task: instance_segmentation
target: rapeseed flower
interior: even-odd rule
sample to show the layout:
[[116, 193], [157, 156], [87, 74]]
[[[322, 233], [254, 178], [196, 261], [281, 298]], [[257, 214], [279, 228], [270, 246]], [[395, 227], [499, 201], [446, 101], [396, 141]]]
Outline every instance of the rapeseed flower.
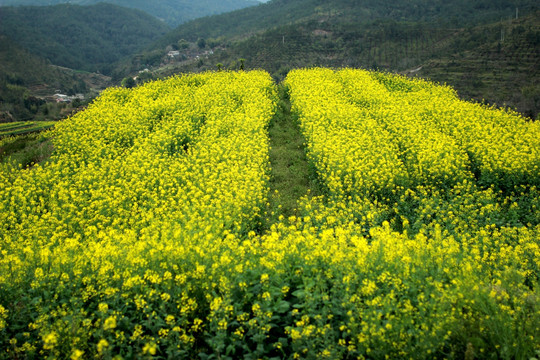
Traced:
[[537, 186], [537, 127], [514, 114], [462, 102], [451, 88], [392, 75], [355, 70], [308, 69], [291, 71], [286, 81], [294, 114], [298, 116], [309, 160], [324, 190], [324, 196], [301, 198], [295, 216], [281, 217], [264, 232], [257, 223], [267, 209], [270, 176], [268, 126], [277, 105], [276, 88], [267, 72], [209, 73], [171, 77], [130, 90], [115, 88], [105, 91], [88, 109], [59, 124], [55, 130], [55, 152], [50, 162], [27, 170], [3, 164], [0, 174], [0, 266], [0, 358], [114, 357], [116, 352], [141, 357], [166, 356], [174, 358], [218, 357], [377, 358], [461, 358], [473, 353], [478, 357], [533, 357], [538, 349], [540, 314], [538, 274], [540, 267], [540, 198]]

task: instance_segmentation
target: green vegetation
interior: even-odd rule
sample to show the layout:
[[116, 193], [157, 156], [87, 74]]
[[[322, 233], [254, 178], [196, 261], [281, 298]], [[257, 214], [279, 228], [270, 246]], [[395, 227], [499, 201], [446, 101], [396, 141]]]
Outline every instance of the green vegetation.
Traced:
[[494, 104], [504, 107], [508, 106], [533, 119], [538, 119], [540, 112], [540, 46], [540, 11], [534, 14], [510, 21], [506, 20], [488, 25], [458, 30], [448, 38], [435, 45], [428, 60], [416, 74], [416, 76], [426, 77], [438, 82], [452, 84], [463, 98]]
[[[138, 11], [126, 9], [110, 5], [102, 4], [86, 8], [78, 6], [61, 6], [41, 8], [35, 7], [0, 7], [1, 20], [0, 26], [0, 123], [29, 120], [57, 120], [71, 113], [97, 95], [99, 91], [111, 85], [111, 78], [98, 74], [81, 71], [83, 69], [105, 71], [112, 68], [112, 62], [137, 50], [166, 31], [167, 27], [151, 17]], [[86, 100], [55, 104], [53, 96], [56, 92], [68, 95], [84, 94]], [[79, 70], [50, 65], [52, 61], [55, 65], [68, 65]]]
[[54, 119], [60, 116], [61, 106], [54, 104], [46, 104], [42, 96], [44, 91], [51, 95], [58, 89], [64, 89], [68, 92], [86, 92], [86, 84], [79, 77], [57, 68], [52, 67], [43, 60], [23, 49], [4, 36], [0, 35], [0, 83], [0, 123], [24, 120], [41, 119]]
[[[0, 123], [18, 121], [35, 121], [58, 120], [75, 111], [97, 95], [99, 91], [111, 85], [111, 79], [103, 75], [73, 70], [51, 65], [46, 61], [24, 49], [10, 40], [6, 36], [0, 35], [0, 93]], [[76, 100], [71, 103], [56, 103], [52, 95], [58, 92], [69, 95], [80, 93], [84, 94], [86, 100], [80, 101]]]
[[51, 129], [58, 123], [55, 121], [20, 121], [22, 122], [0, 123], [0, 163], [5, 162], [16, 164], [22, 168], [26, 168], [36, 164], [41, 163], [49, 158], [53, 150], [53, 146], [51, 141], [52, 131], [46, 131]]
[[[41, 163], [48, 159], [52, 153], [53, 147], [51, 140], [52, 135], [49, 131], [40, 132], [36, 129], [30, 133], [24, 133], [21, 135], [16, 135], [8, 136], [0, 135], [0, 163], [8, 162], [16, 165], [22, 168], [27, 168], [39, 163]], [[46, 129], [51, 127], [42, 126], [42, 129]]]
[[57, 122], [51, 121], [36, 122], [32, 121], [25, 121], [23, 122], [0, 123], [0, 137], [20, 135], [23, 134], [28, 134], [38, 132], [52, 128]]
[[281, 215], [285, 218], [299, 215], [298, 208], [298, 203], [301, 198], [307, 195], [312, 196], [320, 195], [320, 190], [315, 171], [308, 163], [304, 145], [305, 140], [300, 131], [297, 117], [291, 113], [291, 106], [287, 87], [283, 85], [278, 85], [278, 92], [277, 111], [270, 123], [268, 131], [270, 140], [269, 156], [272, 170], [270, 181], [269, 213], [266, 220], [267, 227], [277, 221]]
[[140, 51], [164, 34], [169, 30], [168, 26], [151, 16], [138, 10], [128, 9], [109, 4], [101, 3], [93, 6], [62, 5], [43, 7], [1, 7], [0, 12], [2, 19], [0, 23], [0, 32], [30, 52], [48, 60], [53, 64], [80, 70], [97, 71], [107, 74], [112, 71], [114, 62]]
[[180, 26], [171, 32], [155, 45], [163, 47], [182, 38], [191, 41], [196, 41], [198, 37], [207, 38], [216, 38], [223, 36], [227, 38], [244, 38], [276, 27], [314, 20], [321, 22], [338, 22], [352, 24], [363, 24], [372, 22], [377, 19], [419, 22], [436, 24], [440, 27], [452, 28], [498, 20], [502, 17], [507, 18], [515, 13], [516, 6], [521, 9], [523, 15], [537, 7], [537, 2], [533, 0], [523, 0], [513, 1], [503, 0], [499, 1], [481, 0], [477, 1], [457, 0], [448, 1], [440, 0], [429, 1], [423, 0], [410, 0], [388, 1], [370, 0], [359, 2], [355, 0], [334, 0], [330, 1], [312, 0], [274, 0], [256, 7], [248, 8], [225, 14], [195, 20]]
[[[259, 2], [252, 0], [200, 0], [196, 1], [186, 0], [154, 0], [150, 1], [144, 0], [108, 0], [107, 3], [130, 8], [141, 10], [162, 20], [170, 26], [175, 26], [190, 20], [206, 16], [223, 13], [259, 4]], [[101, 0], [0, 0], [0, 5], [53, 5], [67, 3], [82, 5], [90, 5], [102, 2]]]

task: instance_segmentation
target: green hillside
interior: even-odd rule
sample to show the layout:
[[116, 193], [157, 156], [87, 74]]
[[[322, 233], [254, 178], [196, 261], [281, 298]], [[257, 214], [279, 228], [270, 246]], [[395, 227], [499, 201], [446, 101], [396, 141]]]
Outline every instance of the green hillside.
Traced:
[[540, 106], [540, 12], [517, 20], [500, 22], [485, 26], [457, 31], [447, 41], [443, 41], [432, 49], [429, 59], [422, 63], [422, 67], [415, 75], [432, 79], [441, 83], [445, 82], [455, 87], [463, 98], [486, 102], [500, 106], [509, 106], [529, 117], [535, 119], [539, 118]]
[[70, 88], [80, 90], [78, 81], [60, 70], [52, 67], [43, 60], [25, 50], [5, 37], [0, 34], [0, 122], [9, 122], [17, 120], [28, 120], [35, 117], [44, 105], [44, 101], [33, 96], [28, 88], [41, 85], [52, 88], [51, 93], [52, 95], [55, 89], [59, 89]]
[[30, 52], [48, 60], [53, 64], [80, 70], [110, 72], [113, 63], [142, 49], [161, 36], [168, 30], [168, 26], [153, 17], [141, 11], [128, 9], [113, 5], [103, 3], [85, 7], [75, 5], [61, 5], [46, 7], [0, 7], [0, 33], [7, 36]]
[[[540, 109], [540, 94], [538, 72], [540, 15], [533, 0], [499, 1], [397, 1], [390, 3], [371, 0], [360, 3], [348, 0], [274, 0], [269, 2], [223, 15], [212, 16], [188, 22], [169, 32], [163, 23], [141, 12], [106, 4], [89, 6], [63, 5], [44, 7], [0, 7], [0, 33], [8, 36], [28, 54], [15, 56], [5, 47], [0, 73], [3, 77], [3, 91], [23, 100], [25, 96], [20, 88], [6, 90], [6, 84], [35, 88], [28, 93], [33, 96], [45, 83], [49, 96], [53, 87], [73, 93], [85, 83], [88, 88], [98, 88], [107, 82], [98, 78], [99, 86], [91, 84], [93, 80], [80, 78], [89, 75], [62, 69], [63, 74], [35, 80], [51, 72], [50, 63], [65, 67], [110, 75], [116, 85], [135, 76], [139, 84], [153, 77], [162, 77], [181, 72], [198, 72], [211, 69], [264, 68], [277, 79], [283, 79], [290, 69], [309, 66], [352, 67], [377, 69], [425, 77], [454, 86], [462, 97], [512, 107], [535, 119]], [[146, 2], [148, 13], [169, 2], [165, 1]], [[14, 116], [14, 120], [31, 119], [30, 114]], [[132, 1], [132, 7], [143, 7], [143, 2]], [[73, 3], [89, 4], [95, 0], [80, 0]], [[40, 58], [30, 61], [29, 52]], [[171, 50], [178, 51], [177, 55], [169, 56]], [[3, 101], [4, 113], [8, 102]], [[174, 16], [172, 8], [166, 12]], [[38, 96], [48, 95], [44, 90]], [[208, 1], [205, 6], [214, 6]]]
[[[197, 1], [183, 0], [155, 0], [151, 1], [141, 0], [108, 0], [107, 3], [113, 4], [125, 7], [142, 10], [162, 20], [171, 26], [177, 25], [193, 19], [211, 15], [223, 13], [259, 4], [259, 2], [252, 0], [201, 0]], [[0, 6], [29, 5], [38, 5], [40, 6], [62, 4], [67, 3], [81, 5], [92, 5], [103, 1], [99, 0], [0, 0]]]
[[[312, 22], [278, 28], [246, 40], [232, 43], [226, 51], [219, 52], [214, 62], [234, 65], [239, 58], [245, 59], [246, 66], [266, 69], [279, 78], [285, 75], [289, 69], [296, 67], [315, 66], [351, 67], [372, 68], [430, 78], [442, 83], [447, 83], [455, 87], [462, 97], [504, 106], [510, 106], [530, 117], [537, 118], [540, 108], [540, 12], [516, 20], [499, 22], [481, 26], [452, 29], [436, 28], [429, 24], [391, 21], [379, 21], [366, 25], [339, 23], [335, 24]], [[208, 69], [216, 65], [207, 63]], [[193, 71], [198, 66], [191, 63]], [[504, 38], [501, 42], [501, 33]]]
[[[171, 26], [176, 26], [187, 21], [211, 15], [220, 14], [260, 4], [254, 0], [200, 0], [196, 1], [186, 0], [160, 0], [156, 1], [136, 0], [108, 0], [107, 2], [122, 6], [139, 9], [144, 11], [164, 21]], [[87, 0], [87, 2], [97, 3], [101, 0]]]
[[20, 122], [4, 123], [0, 124], [0, 137], [13, 136], [29, 134], [43, 131], [49, 129], [54, 126], [57, 122], [53, 122], [39, 121], [41, 122], [23, 121], [25, 122]]
[[514, 14], [516, 7], [523, 13], [531, 12], [537, 6], [537, 2], [532, 0], [518, 0], [512, 1], [504, 0], [494, 1], [486, 0], [474, 1], [458, 0], [446, 1], [440, 0], [428, 1], [424, 0], [392, 1], [365, 0], [360, 3], [354, 0], [334, 0], [330, 1], [314, 0], [274, 0], [256, 7], [244, 9], [235, 12], [197, 20], [180, 26], [165, 37], [157, 44], [162, 45], [182, 38], [194, 42], [197, 38], [236, 37], [243, 37], [272, 28], [302, 21], [315, 20], [321, 22], [369, 23], [377, 19], [392, 19], [398, 21], [430, 22], [442, 27], [453, 27], [482, 22], [498, 20], [502, 17], [506, 18]]
[[27, 120], [53, 120], [58, 119], [73, 111], [73, 106], [79, 106], [76, 102], [70, 105], [66, 104], [47, 103], [45, 99], [50, 97], [57, 92], [72, 95], [82, 92], [88, 98], [95, 96], [102, 89], [111, 85], [110, 78], [103, 75], [77, 71], [52, 65], [45, 60], [29, 52], [3, 35], [0, 35], [0, 123]]

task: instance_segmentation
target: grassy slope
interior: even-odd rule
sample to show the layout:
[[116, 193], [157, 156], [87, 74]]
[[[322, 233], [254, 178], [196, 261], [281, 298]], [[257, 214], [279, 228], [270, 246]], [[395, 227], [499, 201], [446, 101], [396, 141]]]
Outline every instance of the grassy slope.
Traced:
[[52, 153], [53, 147], [51, 140], [52, 133], [48, 130], [53, 128], [57, 121], [24, 121], [22, 122], [0, 123], [0, 163], [9, 161], [17, 164], [24, 168], [46, 161]]
[[49, 128], [53, 127], [56, 122], [52, 121], [43, 121], [37, 122], [25, 121], [23, 122], [0, 123], [0, 137], [9, 136], [13, 136], [38, 132], [49, 129]]
[[3, 137], [0, 137], [0, 163], [8, 161], [19, 165], [23, 168], [31, 167], [34, 164], [41, 163], [47, 160], [52, 153], [53, 149], [50, 132], [45, 131], [43, 132], [37, 132], [26, 134]]

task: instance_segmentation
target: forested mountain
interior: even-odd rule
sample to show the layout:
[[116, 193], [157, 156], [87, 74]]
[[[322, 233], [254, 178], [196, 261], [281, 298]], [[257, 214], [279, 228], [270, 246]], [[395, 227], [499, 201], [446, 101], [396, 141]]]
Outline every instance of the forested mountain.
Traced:
[[457, 27], [494, 21], [513, 16], [517, 8], [523, 15], [538, 7], [536, 0], [449, 0], [403, 0], [391, 1], [369, 0], [273, 0], [257, 7], [244, 9], [228, 14], [220, 15], [196, 20], [180, 26], [171, 32], [157, 44], [161, 46], [169, 42], [174, 42], [182, 38], [191, 41], [201, 38], [234, 37], [243, 37], [272, 28], [310, 20], [346, 23], [366, 23], [381, 19], [400, 21], [436, 23], [440, 27]]
[[168, 31], [168, 26], [151, 16], [139, 10], [129, 9], [109, 4], [101, 3], [93, 6], [65, 5], [59, 5], [47, 7], [0, 7], [0, 34], [6, 35], [12, 40], [32, 53], [49, 60], [53, 64], [81, 70], [96, 71], [107, 73], [111, 70], [111, 64], [144, 48]]
[[223, 13], [259, 4], [259, 2], [254, 0], [199, 0], [195, 1], [189, 0], [154, 0], [150, 1], [146, 0], [89, 0], [0, 0], [0, 6], [13, 5], [39, 5], [41, 6], [62, 4], [66, 3], [82, 5], [92, 5], [101, 2], [105, 2], [125, 7], [137, 9], [144, 11], [164, 21], [172, 27], [190, 20], [206, 16]]
[[86, 7], [75, 5], [60, 5], [48, 7], [0, 7], [0, 122], [37, 119], [55, 119], [65, 115], [64, 111], [71, 111], [64, 107], [46, 103], [44, 98], [50, 98], [57, 92], [70, 95], [77, 93], [83, 93], [88, 97], [105, 86], [111, 85], [110, 78], [97, 74], [86, 73], [80, 70], [95, 72], [108, 73], [119, 59], [130, 56], [161, 36], [169, 29], [167, 25], [144, 12], [108, 4], [99, 4]]
[[46, 83], [57, 77], [59, 81], [63, 80], [60, 73], [55, 71], [51, 68], [42, 60], [26, 51], [8, 39], [8, 38], [0, 34], [0, 123], [17, 120], [23, 120], [32, 118], [33, 112], [28, 101], [29, 96], [27, 86], [34, 81], [37, 83]]

